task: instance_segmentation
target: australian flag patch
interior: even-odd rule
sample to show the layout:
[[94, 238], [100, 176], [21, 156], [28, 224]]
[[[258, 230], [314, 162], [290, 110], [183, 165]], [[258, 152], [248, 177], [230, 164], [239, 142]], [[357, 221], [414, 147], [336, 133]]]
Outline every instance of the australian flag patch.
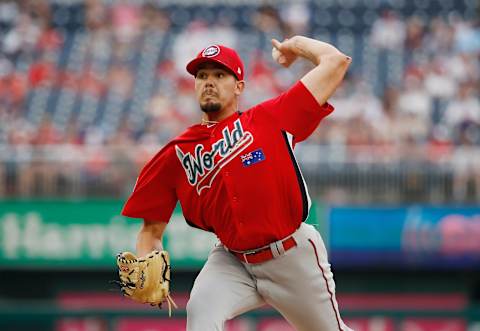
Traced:
[[246, 167], [247, 167], [262, 161], [265, 160], [265, 156], [261, 148], [256, 150], [240, 156], [242, 162], [245, 168]]

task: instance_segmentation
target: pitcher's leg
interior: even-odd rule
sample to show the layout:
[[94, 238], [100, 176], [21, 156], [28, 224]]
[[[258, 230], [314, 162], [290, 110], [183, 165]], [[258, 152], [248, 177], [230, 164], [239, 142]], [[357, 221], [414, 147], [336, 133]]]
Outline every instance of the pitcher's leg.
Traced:
[[304, 224], [295, 238], [298, 246], [279, 258], [267, 262], [255, 268], [254, 273], [257, 277], [257, 286], [260, 294], [264, 297], [266, 301], [279, 311], [298, 331], [351, 331], [341, 319], [335, 295], [335, 285], [330, 267], [327, 258], [327, 252], [319, 233], [311, 226]]
[[257, 292], [255, 282], [245, 268], [234, 256], [229, 253], [221, 246], [217, 246], [211, 252], [205, 265], [196, 279], [187, 306], [187, 331], [223, 331], [225, 321], [264, 304], [263, 300]]

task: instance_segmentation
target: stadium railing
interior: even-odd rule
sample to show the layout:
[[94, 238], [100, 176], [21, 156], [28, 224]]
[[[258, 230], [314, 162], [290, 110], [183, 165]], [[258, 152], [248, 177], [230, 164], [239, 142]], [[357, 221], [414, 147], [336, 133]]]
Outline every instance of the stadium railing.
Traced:
[[[477, 167], [480, 162], [480, 147], [458, 147], [446, 152], [438, 152], [428, 146], [421, 145], [409, 146], [354, 146], [330, 147], [313, 143], [300, 146], [296, 152], [312, 196], [333, 202], [362, 203], [376, 202], [383, 203], [395, 203], [422, 202], [427, 203], [478, 202], [480, 195], [480, 172]], [[96, 197], [123, 198], [130, 193], [140, 169], [157, 150], [158, 146], [133, 147], [128, 145], [108, 146], [57, 145], [38, 147], [0, 145], [0, 197], [35, 197], [46, 198], [53, 197], [72, 198], [85, 196]]]

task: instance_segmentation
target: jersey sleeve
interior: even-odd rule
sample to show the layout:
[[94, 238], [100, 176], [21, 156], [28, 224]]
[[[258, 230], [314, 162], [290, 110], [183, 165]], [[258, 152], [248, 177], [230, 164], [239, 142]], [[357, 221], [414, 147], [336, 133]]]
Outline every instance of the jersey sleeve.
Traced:
[[321, 106], [314, 97], [301, 81], [299, 81], [285, 92], [281, 94], [277, 97], [266, 101], [256, 106], [256, 110], [265, 114], [279, 126], [281, 130], [286, 131], [293, 135], [295, 142], [299, 142], [308, 138], [317, 127], [321, 120], [333, 111], [334, 107], [327, 102]]
[[178, 200], [173, 183], [174, 173], [174, 163], [171, 159], [171, 154], [172, 148], [160, 151], [151, 161], [149, 161], [142, 170], [138, 178], [133, 191], [123, 207], [122, 215], [134, 218], [140, 218], [165, 222], [169, 222], [171, 216]]

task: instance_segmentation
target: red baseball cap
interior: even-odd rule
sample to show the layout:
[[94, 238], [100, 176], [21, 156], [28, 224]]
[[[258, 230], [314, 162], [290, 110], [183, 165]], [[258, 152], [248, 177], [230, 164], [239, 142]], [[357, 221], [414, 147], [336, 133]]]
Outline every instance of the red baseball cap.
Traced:
[[189, 73], [195, 76], [197, 72], [200, 65], [207, 62], [215, 62], [220, 64], [227, 68], [238, 80], [244, 80], [244, 67], [242, 61], [237, 53], [234, 49], [221, 45], [211, 45], [202, 50], [196, 57], [187, 64], [186, 69]]

